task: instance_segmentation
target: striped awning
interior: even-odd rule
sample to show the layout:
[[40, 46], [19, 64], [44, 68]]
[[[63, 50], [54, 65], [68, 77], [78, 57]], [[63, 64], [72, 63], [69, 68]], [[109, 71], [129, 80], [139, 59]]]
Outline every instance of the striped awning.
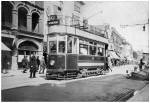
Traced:
[[115, 59], [120, 59], [120, 57], [113, 51], [109, 51], [110, 58]]

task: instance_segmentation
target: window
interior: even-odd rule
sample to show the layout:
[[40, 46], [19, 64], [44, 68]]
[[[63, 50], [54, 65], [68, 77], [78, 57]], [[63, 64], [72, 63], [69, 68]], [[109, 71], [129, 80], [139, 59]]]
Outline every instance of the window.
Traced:
[[90, 46], [89, 51], [90, 55], [96, 55], [96, 46]]
[[67, 53], [72, 53], [72, 48], [73, 44], [72, 46], [73, 41], [73, 37], [68, 37], [67, 42]]
[[88, 53], [88, 45], [82, 44], [81, 43], [79, 48], [80, 48], [79, 52], [80, 50], [80, 54], [87, 55]]
[[12, 26], [12, 10], [13, 6], [8, 2], [6, 1], [2, 1], [2, 13], [1, 11], [2, 15], [1, 14], [2, 17], [1, 22], [3, 26], [10, 27]]
[[96, 47], [97, 43], [93, 42], [89, 42], [90, 46], [89, 44], [89, 54], [92, 55], [96, 55]]
[[98, 47], [98, 55], [100, 56], [104, 56], [104, 48]]
[[27, 28], [27, 10], [25, 8], [21, 7], [18, 9], [18, 25], [20, 30], [26, 30]]
[[56, 46], [57, 42], [55, 41], [50, 41], [49, 44], [50, 49], [50, 53], [56, 53], [57, 49]]
[[78, 50], [77, 44], [78, 46], [77, 42], [77, 38], [74, 38], [73, 49], [73, 53], [75, 53], [76, 54]]
[[36, 31], [39, 32], [39, 15], [37, 13], [33, 13], [32, 16], [32, 31]]
[[59, 46], [58, 44], [59, 50], [58, 52], [61, 53], [65, 53], [65, 41], [59, 41]]

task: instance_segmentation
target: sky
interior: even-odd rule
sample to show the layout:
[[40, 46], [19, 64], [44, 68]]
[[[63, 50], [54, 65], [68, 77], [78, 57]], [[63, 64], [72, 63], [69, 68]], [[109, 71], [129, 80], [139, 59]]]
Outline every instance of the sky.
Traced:
[[115, 27], [118, 32], [131, 44], [134, 50], [139, 50], [144, 52], [148, 52], [149, 38], [149, 25], [146, 25], [146, 31], [143, 31], [143, 25], [137, 26], [129, 26], [124, 28], [119, 25], [130, 25], [139, 24], [143, 24], [148, 22], [149, 14], [149, 5], [148, 1], [108, 1], [85, 1], [84, 10], [83, 16], [84, 14], [88, 19], [88, 23], [94, 25], [101, 25], [105, 23], [110, 24], [110, 26]]

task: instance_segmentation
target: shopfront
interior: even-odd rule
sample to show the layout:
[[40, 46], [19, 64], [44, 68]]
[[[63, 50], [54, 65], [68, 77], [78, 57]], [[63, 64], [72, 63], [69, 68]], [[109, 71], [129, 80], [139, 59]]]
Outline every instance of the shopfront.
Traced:
[[23, 56], [27, 56], [28, 61], [29, 59], [31, 55], [31, 54], [35, 53], [37, 57], [38, 56], [41, 56], [42, 52], [41, 54], [42, 51], [39, 50], [39, 45], [41, 44], [38, 45], [32, 41], [26, 40], [28, 41], [24, 41], [19, 44], [18, 49], [18, 53], [17, 57], [18, 67], [21, 68], [22, 67], [21, 63], [23, 58], [25, 57]]

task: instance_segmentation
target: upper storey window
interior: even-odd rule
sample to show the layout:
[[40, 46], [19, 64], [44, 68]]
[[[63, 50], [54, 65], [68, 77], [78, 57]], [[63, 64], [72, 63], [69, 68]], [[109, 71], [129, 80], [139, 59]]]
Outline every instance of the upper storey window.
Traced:
[[1, 11], [2, 15], [1, 13], [2, 18], [2, 22], [1, 20], [2, 23], [2, 26], [11, 27], [12, 25], [12, 8], [13, 8], [12, 4], [6, 1], [2, 1], [2, 13]]
[[25, 8], [21, 7], [18, 9], [18, 28], [21, 30], [27, 30], [27, 10]]
[[36, 13], [32, 13], [32, 31], [37, 32], [39, 32], [39, 15]]

